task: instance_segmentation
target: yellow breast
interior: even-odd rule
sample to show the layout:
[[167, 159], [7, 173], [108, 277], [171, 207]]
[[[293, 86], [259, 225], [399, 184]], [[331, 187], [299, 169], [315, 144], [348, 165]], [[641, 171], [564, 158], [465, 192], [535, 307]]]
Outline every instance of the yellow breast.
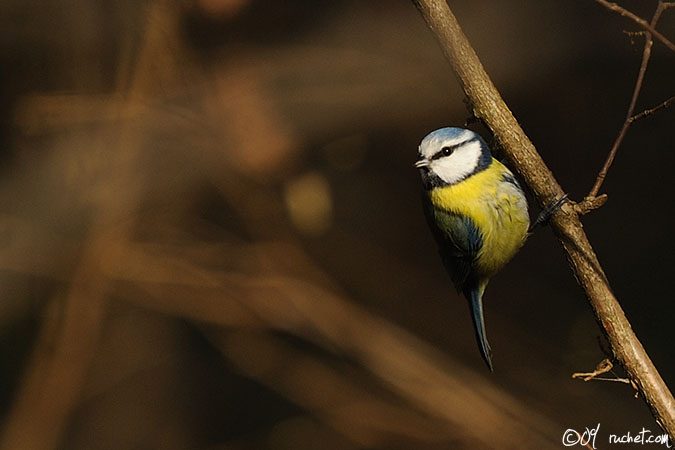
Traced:
[[513, 177], [510, 171], [498, 161], [493, 159], [491, 165], [486, 169], [454, 185], [435, 188], [430, 191], [431, 201], [435, 208], [471, 218], [482, 234], [482, 246], [477, 258], [475, 268], [481, 276], [490, 277], [510, 260], [524, 243], [529, 225], [529, 219], [526, 200], [522, 191], [513, 184], [504, 180], [504, 175]]

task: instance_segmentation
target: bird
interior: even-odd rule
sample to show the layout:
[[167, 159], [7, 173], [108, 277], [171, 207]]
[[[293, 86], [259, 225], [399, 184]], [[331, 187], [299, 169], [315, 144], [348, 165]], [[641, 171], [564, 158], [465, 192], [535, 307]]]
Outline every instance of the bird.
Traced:
[[468, 301], [479, 350], [490, 371], [493, 372], [492, 353], [486, 335], [483, 308], [483, 295], [489, 280], [507, 264], [524, 244], [530, 228], [528, 204], [523, 190], [513, 174], [506, 166], [492, 156], [490, 149], [480, 135], [468, 129], [445, 127], [429, 133], [421, 142], [418, 148], [418, 159], [413, 166], [420, 171], [423, 189], [423, 208], [428, 224], [435, 239], [442, 262], [456, 288]]

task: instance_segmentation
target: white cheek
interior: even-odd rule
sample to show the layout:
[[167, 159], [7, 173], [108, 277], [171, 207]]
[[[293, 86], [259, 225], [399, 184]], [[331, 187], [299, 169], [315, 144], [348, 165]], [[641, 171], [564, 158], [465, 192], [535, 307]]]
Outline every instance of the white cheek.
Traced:
[[443, 181], [449, 184], [455, 183], [463, 179], [474, 171], [478, 164], [481, 152], [480, 144], [471, 144], [457, 151], [450, 156], [438, 159], [432, 163], [431, 168]]

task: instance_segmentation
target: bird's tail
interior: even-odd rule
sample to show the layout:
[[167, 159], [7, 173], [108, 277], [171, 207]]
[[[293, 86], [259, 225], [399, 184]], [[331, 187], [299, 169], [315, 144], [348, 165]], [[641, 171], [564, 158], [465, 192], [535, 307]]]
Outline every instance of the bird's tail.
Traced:
[[493, 371], [493, 367], [491, 359], [491, 349], [487, 340], [485, 328], [482, 300], [483, 293], [487, 284], [486, 282], [481, 282], [476, 285], [466, 288], [464, 294], [468, 300], [471, 311], [475, 332], [481, 354], [491, 372]]

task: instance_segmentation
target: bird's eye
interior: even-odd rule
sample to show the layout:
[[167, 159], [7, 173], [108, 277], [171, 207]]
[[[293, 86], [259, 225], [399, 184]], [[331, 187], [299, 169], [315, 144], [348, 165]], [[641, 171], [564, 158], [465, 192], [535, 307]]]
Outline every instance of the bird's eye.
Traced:
[[453, 152], [453, 148], [449, 147], [443, 147], [441, 150], [442, 155], [444, 156], [448, 156], [452, 154]]

